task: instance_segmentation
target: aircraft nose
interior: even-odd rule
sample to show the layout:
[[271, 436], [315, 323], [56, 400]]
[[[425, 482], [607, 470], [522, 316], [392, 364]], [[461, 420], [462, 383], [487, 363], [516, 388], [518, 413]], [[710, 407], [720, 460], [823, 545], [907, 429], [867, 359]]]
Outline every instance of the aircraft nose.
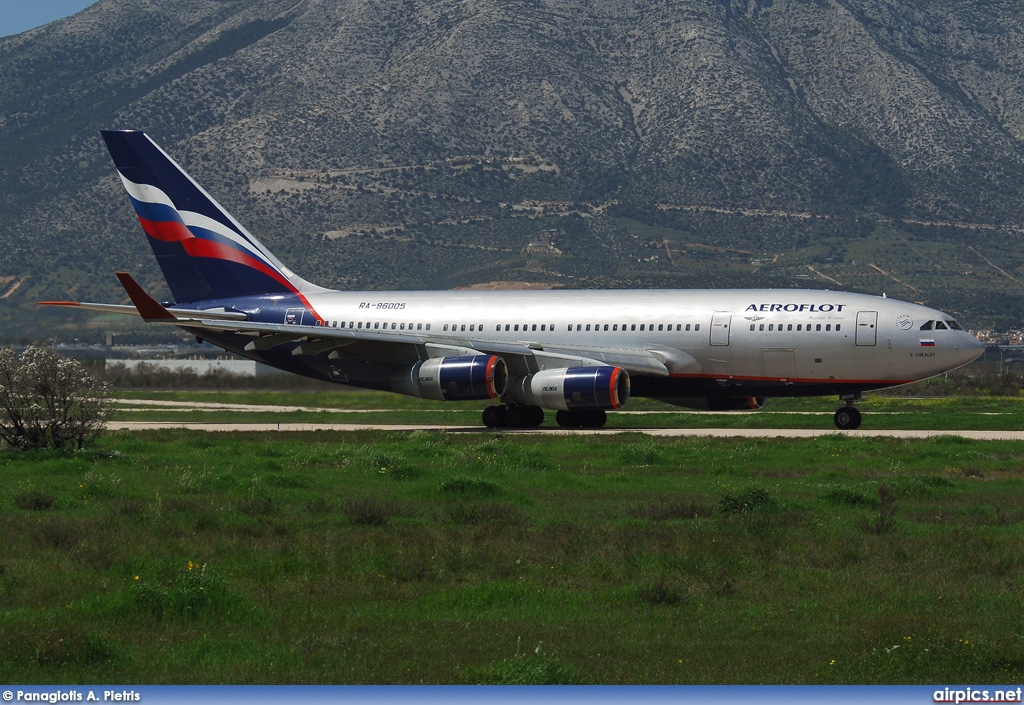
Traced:
[[960, 364], [965, 365], [973, 361], [982, 355], [985, 350], [985, 343], [973, 335], [965, 331], [956, 348], [960, 354]]

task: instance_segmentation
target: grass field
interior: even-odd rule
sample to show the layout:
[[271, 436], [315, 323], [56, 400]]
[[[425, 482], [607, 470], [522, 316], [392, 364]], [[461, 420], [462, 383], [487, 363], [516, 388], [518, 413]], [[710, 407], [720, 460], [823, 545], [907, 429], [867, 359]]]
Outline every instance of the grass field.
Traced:
[[[208, 434], [170, 430], [108, 434], [95, 448], [69, 456], [45, 452], [0, 455], [0, 681], [46, 683], [1020, 683], [1024, 675], [1024, 444], [944, 437], [911, 441], [825, 436], [813, 440], [653, 438], [633, 433], [587, 436], [358, 432]], [[1018, 399], [979, 402], [872, 400], [875, 410], [951, 428], [956, 414], [1024, 421]], [[815, 412], [810, 402], [792, 402], [786, 413]], [[377, 409], [380, 398], [343, 402]], [[317, 407], [322, 403], [299, 395], [296, 406]]]

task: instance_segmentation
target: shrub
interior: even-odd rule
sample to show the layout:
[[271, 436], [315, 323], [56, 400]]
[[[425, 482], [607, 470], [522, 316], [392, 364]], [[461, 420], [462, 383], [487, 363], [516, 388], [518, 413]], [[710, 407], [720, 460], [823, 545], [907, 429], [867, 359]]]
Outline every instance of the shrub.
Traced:
[[15, 506], [20, 509], [27, 510], [44, 511], [52, 508], [56, 498], [52, 495], [33, 489], [22, 493], [16, 494], [13, 499]]
[[726, 495], [719, 501], [719, 507], [722, 512], [735, 512], [744, 513], [753, 511], [764, 506], [773, 504], [773, 500], [767, 490], [759, 487], [750, 487], [743, 491], [738, 496]]
[[641, 586], [636, 593], [642, 602], [649, 605], [673, 605], [680, 604], [686, 601], [688, 594], [685, 589], [662, 578], [654, 582]]
[[518, 653], [518, 648], [515, 656], [500, 663], [477, 669], [472, 677], [472, 681], [480, 684], [499, 685], [569, 685], [579, 682], [577, 675], [569, 668], [561, 663], [554, 657], [541, 652], [541, 647], [538, 643], [532, 654]]
[[872, 533], [879, 534], [884, 534], [892, 532], [895, 527], [895, 518], [897, 506], [896, 497], [887, 485], [879, 485], [878, 491], [879, 497], [879, 515], [877, 520], [873, 523], [867, 526], [867, 530]]
[[394, 509], [387, 504], [373, 498], [349, 498], [344, 504], [342, 511], [353, 523], [366, 526], [382, 526], [387, 524], [394, 513]]
[[485, 497], [497, 495], [501, 492], [501, 488], [495, 483], [489, 480], [463, 476], [457, 476], [444, 481], [440, 486], [440, 491], [445, 494], [478, 496]]
[[100, 434], [104, 428], [111, 408], [107, 386], [87, 372], [81, 363], [61, 355], [50, 348], [31, 346], [18, 357], [11, 348], [0, 348], [0, 436], [6, 445], [15, 450], [47, 447], [81, 449]]

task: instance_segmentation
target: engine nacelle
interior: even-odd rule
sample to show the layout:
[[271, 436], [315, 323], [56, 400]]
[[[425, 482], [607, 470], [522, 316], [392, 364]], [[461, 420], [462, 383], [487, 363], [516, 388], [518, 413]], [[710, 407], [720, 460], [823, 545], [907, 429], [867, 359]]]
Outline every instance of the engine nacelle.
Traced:
[[629, 399], [630, 385], [628, 373], [621, 367], [603, 366], [564, 368], [545, 370], [514, 380], [511, 391], [514, 398], [519, 403], [551, 409], [565, 410], [590, 409], [612, 410], [623, 407]]
[[434, 358], [398, 368], [390, 375], [392, 391], [410, 396], [446, 401], [496, 399], [505, 393], [508, 382], [507, 368], [503, 359], [496, 356], [470, 355], [456, 357]]
[[760, 410], [765, 404], [768, 398], [762, 397], [675, 397], [671, 398], [659, 398], [660, 401], [677, 406], [705, 411], [727, 411]]

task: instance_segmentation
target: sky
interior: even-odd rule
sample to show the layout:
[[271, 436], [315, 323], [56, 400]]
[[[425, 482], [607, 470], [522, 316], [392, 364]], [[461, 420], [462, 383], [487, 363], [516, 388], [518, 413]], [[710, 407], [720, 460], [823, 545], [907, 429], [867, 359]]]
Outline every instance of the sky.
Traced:
[[0, 36], [17, 34], [53, 21], [76, 13], [97, 1], [95, 0], [0, 0], [2, 7], [0, 11]]

